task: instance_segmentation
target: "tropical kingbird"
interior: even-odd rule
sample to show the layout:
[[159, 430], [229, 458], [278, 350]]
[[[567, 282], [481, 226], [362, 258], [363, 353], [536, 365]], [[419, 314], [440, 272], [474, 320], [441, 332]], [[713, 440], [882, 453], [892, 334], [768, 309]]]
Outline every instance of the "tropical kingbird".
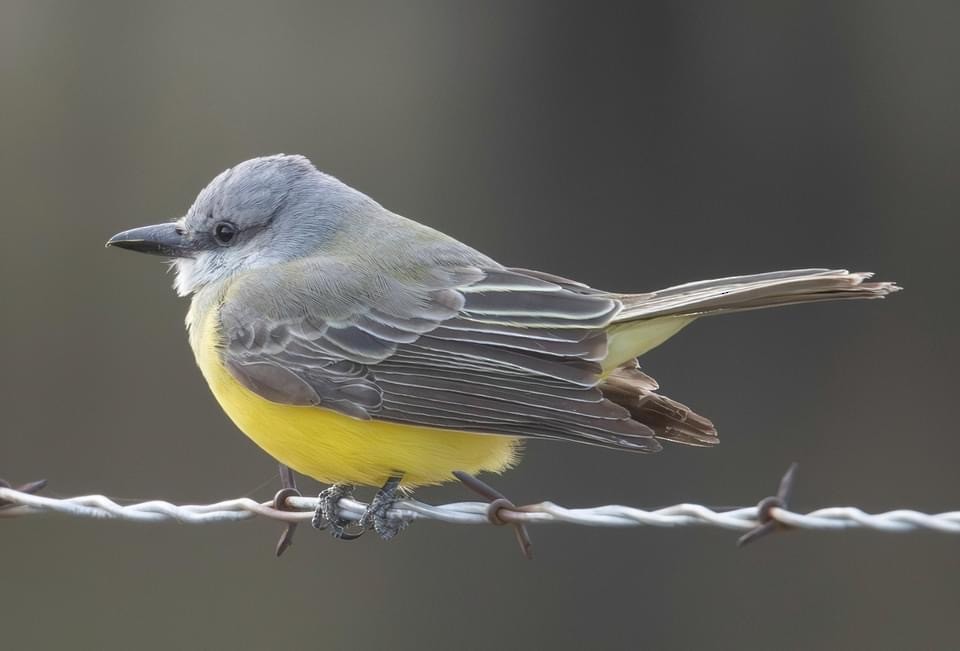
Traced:
[[451, 481], [453, 472], [501, 472], [517, 463], [520, 441], [530, 438], [563, 440], [634, 452], [657, 452], [662, 440], [702, 447], [719, 442], [712, 422], [657, 392], [658, 384], [639, 369], [637, 357], [654, 348], [700, 316], [835, 299], [881, 298], [899, 289], [894, 283], [865, 283], [872, 274], [822, 269], [792, 270], [695, 282], [649, 293], [625, 294], [603, 291], [548, 273], [507, 267], [451, 237], [393, 213], [369, 197], [317, 169], [303, 156], [278, 155], [248, 160], [218, 175], [199, 195], [185, 216], [175, 222], [129, 230], [114, 236], [107, 245], [173, 258], [178, 295], [193, 297], [186, 322], [195, 358], [215, 397], [232, 421], [268, 454], [294, 470], [333, 486], [323, 493], [317, 519], [342, 536], [344, 523], [335, 519], [335, 503], [354, 485], [384, 486], [361, 522], [387, 538], [396, 531], [385, 515], [398, 489]]

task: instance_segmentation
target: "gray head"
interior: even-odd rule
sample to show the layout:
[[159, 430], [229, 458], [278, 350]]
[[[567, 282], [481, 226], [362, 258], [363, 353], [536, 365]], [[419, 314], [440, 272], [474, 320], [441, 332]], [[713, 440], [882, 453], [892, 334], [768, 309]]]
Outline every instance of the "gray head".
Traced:
[[200, 193], [184, 217], [174, 222], [128, 230], [113, 237], [106, 245], [172, 258], [177, 274], [175, 286], [179, 295], [188, 295], [240, 272], [288, 261], [320, 249], [341, 226], [344, 220], [365, 212], [377, 205], [366, 196], [328, 175], [320, 173], [305, 156], [276, 155], [248, 160], [218, 175]]

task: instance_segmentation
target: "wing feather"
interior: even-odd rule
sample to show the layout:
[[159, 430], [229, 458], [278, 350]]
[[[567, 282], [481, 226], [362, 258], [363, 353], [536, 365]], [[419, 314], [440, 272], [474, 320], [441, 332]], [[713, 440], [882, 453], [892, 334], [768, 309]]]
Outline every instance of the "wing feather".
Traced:
[[[239, 381], [268, 400], [289, 404], [322, 406], [356, 417], [483, 433], [570, 440], [621, 449], [650, 452], [660, 448], [651, 429], [633, 419], [628, 410], [605, 398], [600, 388], [602, 360], [608, 351], [604, 328], [622, 307], [617, 298], [553, 276], [503, 268], [443, 267], [370, 271], [369, 266], [337, 260], [312, 259], [287, 268], [259, 272], [256, 282], [238, 280], [221, 307], [224, 364]], [[263, 279], [263, 274], [283, 276]]]

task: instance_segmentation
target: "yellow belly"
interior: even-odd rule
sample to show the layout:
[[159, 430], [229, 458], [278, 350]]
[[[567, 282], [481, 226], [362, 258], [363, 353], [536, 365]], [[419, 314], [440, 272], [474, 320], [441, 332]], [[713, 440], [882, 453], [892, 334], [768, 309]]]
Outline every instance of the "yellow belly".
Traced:
[[269, 455], [298, 472], [324, 483], [345, 483], [380, 487], [391, 475], [403, 474], [402, 485], [406, 487], [441, 483], [453, 479], [451, 473], [456, 470], [477, 473], [483, 471], [502, 472], [518, 461], [519, 439], [494, 435], [475, 434], [441, 429], [356, 419], [322, 408], [281, 405], [263, 399], [236, 381], [223, 366], [215, 344], [219, 339], [216, 327], [216, 310], [211, 310], [196, 345], [197, 361], [214, 395], [226, 413], [241, 430]]

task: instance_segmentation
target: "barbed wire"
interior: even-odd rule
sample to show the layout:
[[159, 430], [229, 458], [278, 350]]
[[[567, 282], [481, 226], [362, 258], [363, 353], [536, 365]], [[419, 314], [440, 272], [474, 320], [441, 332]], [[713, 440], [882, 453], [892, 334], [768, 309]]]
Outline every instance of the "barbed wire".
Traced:
[[[524, 525], [558, 523], [598, 527], [676, 527], [705, 526], [748, 532], [739, 540], [742, 545], [779, 529], [832, 530], [866, 529], [888, 534], [925, 530], [960, 535], [960, 511], [931, 514], [912, 510], [900, 509], [872, 514], [851, 506], [822, 508], [804, 513], [788, 510], [787, 503], [794, 479], [796, 466], [792, 466], [783, 479], [777, 495], [763, 499], [757, 506], [723, 510], [716, 510], [702, 505], [685, 503], [652, 510], [616, 505], [581, 508], [568, 508], [549, 502], [515, 506], [500, 495], [483, 493], [491, 502], [472, 501], [433, 505], [410, 499], [397, 501], [388, 513], [388, 518], [405, 523], [426, 520], [465, 525], [509, 524], [521, 529]], [[273, 501], [261, 502], [245, 497], [198, 505], [176, 505], [166, 501], [156, 500], [132, 504], [120, 504], [100, 494], [66, 498], [52, 498], [34, 494], [44, 485], [40, 481], [15, 489], [4, 482], [0, 486], [0, 519], [49, 513], [78, 518], [111, 519], [145, 523], [172, 522], [191, 524], [208, 524], [240, 521], [260, 517], [287, 523], [288, 531], [278, 548], [278, 555], [290, 544], [289, 537], [295, 524], [311, 520], [319, 500], [282, 490]], [[337, 504], [342, 520], [357, 523], [368, 504], [351, 498], [343, 498]]]
[[[81, 518], [114, 519], [136, 522], [177, 522], [189, 524], [208, 524], [246, 520], [259, 516], [283, 522], [305, 522], [310, 520], [317, 505], [317, 499], [306, 497], [289, 498], [286, 503], [296, 511], [279, 511], [268, 502], [258, 502], [249, 498], [238, 498], [205, 505], [178, 505], [158, 500], [123, 506], [100, 494], [60, 499], [43, 497], [0, 487], [0, 499], [13, 504], [0, 511], [0, 518], [6, 518], [51, 513]], [[751, 530], [760, 524], [757, 507], [747, 507], [726, 511], [716, 511], [702, 505], [686, 503], [650, 510], [618, 505], [610, 505], [587, 508], [565, 508], [549, 501], [517, 507], [507, 515], [501, 512], [500, 517], [507, 522], [528, 524], [561, 523], [600, 527], [618, 527], [641, 526], [660, 527], [711, 526], [731, 530]], [[821, 530], [864, 528], [885, 532], [905, 532], [925, 529], [960, 535], [960, 511], [931, 514], [903, 509], [871, 514], [854, 507], [825, 507], [804, 514], [776, 507], [769, 512], [773, 519], [791, 528]], [[430, 505], [414, 500], [402, 500], [391, 510], [389, 517], [405, 521], [428, 520], [467, 525], [490, 524], [487, 514], [488, 503], [479, 502], [460, 502], [441, 505]], [[366, 507], [365, 503], [344, 497], [339, 504], [341, 517], [352, 522], [359, 520]]]

